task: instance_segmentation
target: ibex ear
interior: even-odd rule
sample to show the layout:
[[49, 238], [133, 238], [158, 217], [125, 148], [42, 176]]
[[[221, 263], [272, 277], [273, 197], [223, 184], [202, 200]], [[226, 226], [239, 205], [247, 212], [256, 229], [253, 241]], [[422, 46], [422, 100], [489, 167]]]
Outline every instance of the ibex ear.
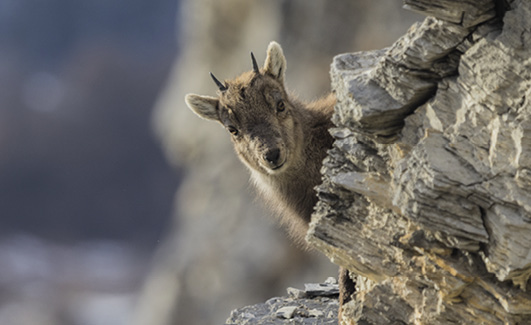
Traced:
[[264, 66], [265, 72], [271, 75], [276, 78], [283, 83], [284, 78], [284, 74], [286, 69], [286, 60], [281, 47], [278, 43], [273, 41], [269, 45], [267, 51], [267, 55]]
[[188, 94], [185, 96], [185, 100], [189, 108], [196, 114], [200, 117], [209, 120], [215, 120], [219, 121], [218, 105], [219, 99], [215, 97], [206, 96], [202, 96], [194, 94]]

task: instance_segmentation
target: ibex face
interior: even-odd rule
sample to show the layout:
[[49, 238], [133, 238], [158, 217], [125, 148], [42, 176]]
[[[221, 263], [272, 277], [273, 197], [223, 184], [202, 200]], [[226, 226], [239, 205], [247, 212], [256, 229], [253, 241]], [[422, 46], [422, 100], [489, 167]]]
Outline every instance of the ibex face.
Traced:
[[269, 45], [264, 68], [259, 69], [253, 56], [253, 70], [223, 84], [212, 75], [214, 80], [220, 89], [219, 98], [190, 94], [186, 96], [186, 101], [189, 107], [202, 118], [219, 121], [230, 132], [235, 149], [242, 161], [250, 168], [263, 174], [275, 175], [287, 170], [292, 163], [297, 161], [301, 154], [302, 132], [301, 127], [294, 116], [294, 111], [284, 87], [284, 74], [286, 63], [281, 47], [277, 43], [273, 42]]

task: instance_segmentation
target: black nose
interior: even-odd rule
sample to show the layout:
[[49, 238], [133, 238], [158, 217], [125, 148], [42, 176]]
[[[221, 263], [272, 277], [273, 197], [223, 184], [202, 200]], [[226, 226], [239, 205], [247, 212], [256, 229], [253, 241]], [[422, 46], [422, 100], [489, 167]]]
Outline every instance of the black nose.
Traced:
[[264, 158], [269, 164], [273, 165], [277, 165], [280, 157], [280, 149], [277, 148], [275, 149], [270, 150], [264, 154]]

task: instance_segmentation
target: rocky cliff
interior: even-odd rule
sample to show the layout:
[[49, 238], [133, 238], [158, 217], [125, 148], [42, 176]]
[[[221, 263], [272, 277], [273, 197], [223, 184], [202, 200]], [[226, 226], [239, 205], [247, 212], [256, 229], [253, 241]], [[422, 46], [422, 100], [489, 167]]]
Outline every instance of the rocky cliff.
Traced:
[[[342, 324], [529, 324], [531, 320], [531, 102], [531, 3], [525, 0], [464, 2], [444, 0], [439, 1], [405, 0], [405, 7], [429, 15], [424, 21], [415, 25], [390, 48], [336, 56], [331, 67], [332, 85], [338, 99], [332, 133], [337, 141], [323, 165], [324, 182], [318, 189], [319, 200], [307, 238], [311, 245], [325, 253], [333, 262], [349, 269], [352, 277], [357, 283], [357, 292], [343, 310]], [[291, 305], [304, 311], [306, 301], [293, 301], [289, 296], [266, 323], [289, 323], [276, 314]], [[320, 320], [306, 318], [295, 321], [306, 324], [331, 321], [325, 317]], [[227, 321], [232, 324], [244, 323], [233, 314]], [[247, 324], [262, 323], [262, 317], [254, 322], [247, 318]]]
[[523, 324], [531, 322], [531, 130], [531, 4], [528, 0], [500, 1], [481, 0], [473, 2], [406, 0], [405, 7], [429, 15], [423, 22], [413, 25], [407, 33], [388, 49], [335, 56], [331, 69], [332, 85], [338, 99], [332, 133], [337, 141], [323, 165], [324, 182], [318, 189], [319, 201], [306, 239], [336, 263], [349, 269], [357, 284], [357, 293], [345, 308], [343, 321], [368, 324], [411, 323]]

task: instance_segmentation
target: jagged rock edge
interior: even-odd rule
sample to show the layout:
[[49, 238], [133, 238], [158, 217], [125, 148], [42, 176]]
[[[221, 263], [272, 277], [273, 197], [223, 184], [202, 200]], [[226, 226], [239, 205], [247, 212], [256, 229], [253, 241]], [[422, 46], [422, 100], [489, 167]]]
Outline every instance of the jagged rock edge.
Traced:
[[[338, 243], [329, 245], [328, 249], [323, 249], [323, 246], [317, 243], [325, 238], [318, 238], [319, 236], [314, 233], [312, 235], [312, 229], [307, 237], [308, 241], [312, 243], [317, 247], [324, 251], [331, 257], [333, 261], [339, 262], [340, 258], [330, 251], [331, 247], [336, 247], [332, 250], [342, 249], [336, 244]], [[510, 312], [508, 313], [514, 312], [517, 308], [513, 308], [507, 304], [502, 303], [503, 299], [499, 294], [495, 294], [492, 292], [497, 290], [491, 289], [497, 285], [494, 285], [491, 284], [486, 286], [484, 284], [483, 286], [487, 292], [491, 292], [490, 293], [497, 297], [498, 302], [502, 305], [504, 305], [505, 312]], [[487, 231], [487, 227], [484, 225], [486, 224], [484, 211], [479, 210], [479, 216], [481, 219], [481, 224], [485, 233], [487, 238], [491, 235]], [[355, 127], [362, 130], [358, 133], [358, 137], [363, 137], [365, 138], [370, 137], [370, 132], [363, 132], [363, 124], [359, 123], [354, 123]], [[454, 50], [462, 46], [462, 43], [464, 43], [472, 32], [470, 32], [461, 42], [454, 47]], [[322, 216], [317, 216], [311, 226], [314, 227], [314, 224], [322, 220]], [[320, 187], [321, 192], [321, 197], [324, 197], [331, 194], [324, 193], [327, 191], [321, 191], [324, 185]], [[524, 308], [524, 310], [518, 310], [524, 314], [528, 314], [530, 311]], [[521, 296], [520, 294], [520, 297], [523, 301], [527, 300], [526, 295]], [[344, 266], [350, 263], [343, 261], [338, 264], [342, 264]], [[525, 282], [523, 285], [521, 280], [519, 284], [525, 290]], [[363, 274], [363, 272], [359, 272], [360, 270], [355, 267], [353, 269], [359, 271], [357, 272]], [[342, 118], [340, 117], [335, 119], [335, 123]], [[415, 110], [422, 106], [424, 105], [415, 106]], [[431, 99], [427, 98], [425, 102], [429, 101]], [[320, 208], [318, 203], [317, 211]], [[486, 319], [487, 319], [489, 315], [485, 315]], [[377, 147], [378, 145], [376, 142], [375, 146]], [[365, 193], [359, 193], [362, 195]], [[406, 117], [404, 115], [404, 120]], [[476, 185], [472, 183], [471, 185]], [[524, 273], [526, 273], [524, 268]], [[469, 194], [473, 195], [474, 193]], [[373, 136], [373, 140], [375, 140]], [[326, 240], [330, 240], [329, 238]], [[348, 260], [348, 258], [345, 259]], [[326, 184], [326, 179], [325, 182]], [[342, 218], [345, 219], [347, 218]], [[349, 246], [344, 246], [347, 247]], [[379, 279], [374, 279], [377, 280]]]

